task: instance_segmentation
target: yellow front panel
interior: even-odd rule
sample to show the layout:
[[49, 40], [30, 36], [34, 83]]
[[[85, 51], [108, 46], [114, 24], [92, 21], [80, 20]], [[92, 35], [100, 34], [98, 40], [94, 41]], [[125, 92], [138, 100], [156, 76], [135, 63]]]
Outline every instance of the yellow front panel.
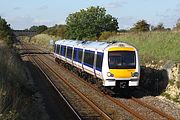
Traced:
[[134, 48], [126, 47], [111, 47], [113, 48], [109, 48], [108, 51], [135, 51], [135, 49]]
[[135, 69], [110, 69], [110, 73], [114, 74], [114, 77], [117, 78], [130, 78], [132, 73], [136, 72], [135, 71]]

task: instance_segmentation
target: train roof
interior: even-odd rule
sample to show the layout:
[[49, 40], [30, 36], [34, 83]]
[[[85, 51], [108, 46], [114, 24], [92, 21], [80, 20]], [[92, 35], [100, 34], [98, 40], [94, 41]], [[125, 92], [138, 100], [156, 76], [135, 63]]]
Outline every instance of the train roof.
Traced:
[[73, 40], [59, 40], [54, 43], [56, 44], [60, 44], [68, 46], [74, 46], [82, 48], [83, 47], [87, 48], [91, 48], [101, 50], [103, 50], [108, 47], [131, 47], [136, 48], [126, 43], [122, 42], [105, 42], [93, 41], [89, 41]]

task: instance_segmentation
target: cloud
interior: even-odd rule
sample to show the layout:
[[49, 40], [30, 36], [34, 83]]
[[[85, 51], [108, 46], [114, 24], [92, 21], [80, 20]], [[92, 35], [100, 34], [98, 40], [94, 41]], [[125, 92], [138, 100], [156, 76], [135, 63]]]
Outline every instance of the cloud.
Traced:
[[51, 23], [51, 21], [46, 19], [41, 19], [35, 18], [35, 20], [34, 18], [32, 22], [35, 24], [47, 24]]
[[177, 4], [175, 8], [169, 8], [165, 10], [165, 11], [161, 13], [157, 13], [156, 16], [157, 17], [156, 24], [161, 22], [164, 23], [165, 27], [169, 27], [170, 28], [174, 27], [177, 21], [180, 17], [180, 3], [178, 4]]
[[55, 24], [57, 22], [53, 21], [39, 18], [35, 18], [28, 16], [13, 16], [15, 17], [10, 16], [8, 17], [6, 17], [7, 22], [11, 24], [11, 27], [14, 29], [22, 29], [29, 28], [34, 25], [42, 25], [51, 26]]
[[129, 29], [133, 26], [136, 21], [137, 23], [137, 18], [135, 18], [131, 16], [121, 16], [123, 17], [119, 17], [118, 20], [119, 25], [120, 29]]
[[104, 5], [104, 7], [109, 8], [117, 8], [121, 7], [127, 3], [124, 1], [114, 1], [116, 2], [111, 2], [107, 4]]
[[[180, 14], [180, 3], [176, 6], [175, 11], [178, 13], [176, 14]], [[180, 17], [180, 16], [179, 15], [179, 17]]]
[[157, 25], [157, 23], [162, 23], [160, 22], [164, 23], [164, 26], [167, 27], [171, 28], [175, 26], [173, 25], [175, 25], [178, 18], [178, 15], [177, 17], [176, 13], [171, 14], [167, 14], [163, 13], [165, 14], [156, 14], [157, 19], [155, 23], [155, 20], [154, 22], [154, 26], [156, 22]]
[[65, 20], [60, 20], [62, 21], [57, 22], [57, 24], [62, 24], [60, 25], [65, 24], [66, 24]]
[[4, 17], [6, 14], [2, 12], [0, 14], [1, 17]]
[[19, 10], [23, 8], [20, 7], [14, 7], [13, 10]]
[[44, 5], [42, 6], [41, 6], [37, 9], [42, 10], [47, 10], [48, 8], [48, 6]]

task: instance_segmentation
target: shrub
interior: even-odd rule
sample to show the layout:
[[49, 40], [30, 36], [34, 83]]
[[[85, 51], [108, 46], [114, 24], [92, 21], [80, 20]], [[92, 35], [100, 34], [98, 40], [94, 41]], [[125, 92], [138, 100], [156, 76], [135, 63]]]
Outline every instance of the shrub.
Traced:
[[180, 89], [180, 80], [176, 82], [177, 88]]
[[102, 32], [101, 37], [100, 35], [99, 40], [105, 40], [112, 36], [114, 36], [118, 33], [114, 32], [104, 31], [106, 32]]
[[169, 83], [172, 87], [175, 83], [175, 80], [169, 80]]
[[12, 32], [9, 24], [7, 24], [6, 20], [2, 18], [1, 17], [0, 15], [0, 40], [4, 40], [7, 44], [8, 45], [11, 47], [13, 43], [13, 40], [11, 36], [12, 36]]
[[43, 108], [42, 105], [39, 100], [39, 97], [37, 97], [38, 92], [37, 91], [34, 87], [32, 82], [29, 78], [26, 73], [27, 72], [25, 67], [22, 63], [21, 59], [17, 55], [14, 50], [12, 50], [8, 48], [0, 41], [0, 92], [0, 120], [16, 120], [14, 119], [21, 120], [32, 120], [32, 119], [36, 120], [40, 118], [44, 120], [47, 118]]

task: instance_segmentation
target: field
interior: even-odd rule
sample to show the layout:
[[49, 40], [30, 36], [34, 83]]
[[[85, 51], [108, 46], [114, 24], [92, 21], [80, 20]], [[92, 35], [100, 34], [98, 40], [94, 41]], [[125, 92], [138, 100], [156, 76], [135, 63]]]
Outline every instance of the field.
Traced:
[[180, 32], [146, 32], [142, 33], [123, 33], [109, 38], [105, 41], [113, 41], [113, 40], [126, 42], [133, 45], [138, 48], [140, 56], [140, 59], [142, 63], [145, 63], [153, 61], [160, 61], [160, 60], [164, 61], [171, 60], [180, 62]]

